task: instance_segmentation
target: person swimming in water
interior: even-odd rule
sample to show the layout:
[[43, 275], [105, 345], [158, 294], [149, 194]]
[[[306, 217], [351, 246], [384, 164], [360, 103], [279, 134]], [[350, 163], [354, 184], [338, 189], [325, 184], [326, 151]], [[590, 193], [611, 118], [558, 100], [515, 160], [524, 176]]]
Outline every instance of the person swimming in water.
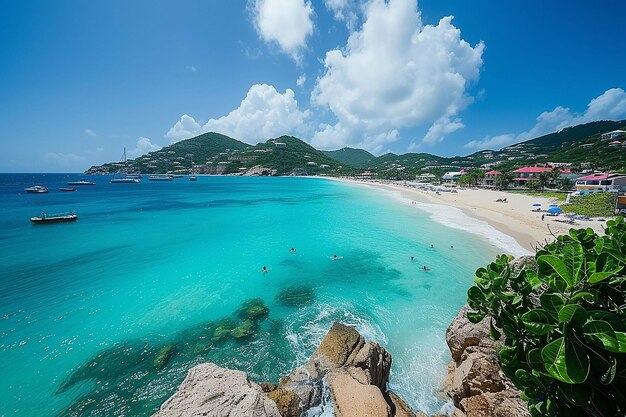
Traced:
[[428, 271], [431, 269], [429, 268], [428, 267], [424, 265], [423, 268], [424, 271]]
[[434, 245], [432, 244], [429, 246], [432, 248], [434, 248]]
[[263, 266], [262, 271], [263, 272], [265, 273], [269, 271], [268, 270], [266, 266]]
[[296, 251], [296, 250], [293, 246], [290, 250], [291, 253], [295, 253]]
[[414, 261], [414, 256], [412, 256], [410, 257], [411, 261]]

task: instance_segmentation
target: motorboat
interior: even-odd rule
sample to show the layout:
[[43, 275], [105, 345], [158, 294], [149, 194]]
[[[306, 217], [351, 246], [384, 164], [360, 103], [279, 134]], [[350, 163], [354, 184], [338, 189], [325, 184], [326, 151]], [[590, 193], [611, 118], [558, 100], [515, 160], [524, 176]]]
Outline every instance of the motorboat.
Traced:
[[78, 216], [73, 212], [69, 213], [55, 214], [50, 215], [50, 214], [43, 213], [38, 217], [33, 217], [29, 220], [34, 224], [58, 223], [69, 222], [73, 222], [77, 220]]
[[66, 192], [73, 192], [77, 190], [76, 188], [72, 187], [62, 187], [64, 188], [60, 188], [59, 191]]
[[94, 182], [84, 180], [80, 180], [78, 181], [73, 181], [67, 182], [67, 185], [74, 186], [92, 186], [97, 184]]
[[43, 186], [36, 185], [25, 189], [23, 190], [27, 193], [48, 193], [49, 191], [47, 187]]
[[195, 176], [190, 176], [189, 179], [189, 181], [197, 181], [197, 177]]
[[150, 175], [148, 179], [150, 180], [148, 181], [173, 181], [174, 178], [170, 175]]

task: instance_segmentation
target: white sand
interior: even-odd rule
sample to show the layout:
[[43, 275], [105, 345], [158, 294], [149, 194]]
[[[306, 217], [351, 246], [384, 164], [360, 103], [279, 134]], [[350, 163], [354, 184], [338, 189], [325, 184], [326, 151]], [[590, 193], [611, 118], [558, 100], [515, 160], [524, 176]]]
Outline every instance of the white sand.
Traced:
[[[533, 203], [541, 203], [544, 210], [548, 208], [550, 203], [557, 202], [553, 199], [485, 189], [461, 189], [457, 193], [441, 192], [438, 196], [436, 193], [403, 186], [398, 183], [383, 183], [371, 181], [359, 181], [345, 180], [370, 186], [387, 191], [391, 191], [406, 204], [411, 204], [431, 214], [432, 219], [441, 223], [477, 234], [489, 240], [493, 244], [513, 255], [517, 256], [534, 252], [537, 245], [554, 240], [554, 235], [565, 234], [572, 228], [590, 228], [602, 235], [604, 222], [596, 221], [584, 221], [573, 226], [555, 221], [557, 219], [564, 219], [563, 215], [555, 217], [546, 215], [542, 222], [541, 217], [544, 212], [533, 212]], [[507, 198], [508, 203], [499, 203], [495, 200]]]

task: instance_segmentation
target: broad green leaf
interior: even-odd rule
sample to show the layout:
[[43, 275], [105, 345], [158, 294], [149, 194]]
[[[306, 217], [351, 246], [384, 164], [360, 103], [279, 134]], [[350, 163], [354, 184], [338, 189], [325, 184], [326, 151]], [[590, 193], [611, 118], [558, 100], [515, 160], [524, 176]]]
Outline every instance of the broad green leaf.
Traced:
[[541, 349], [535, 348], [528, 351], [527, 356], [527, 362], [531, 369], [540, 372], [545, 372], [545, 369], [542, 357], [541, 356]]
[[617, 359], [613, 357], [612, 359], [611, 357], [611, 363], [609, 367], [605, 373], [601, 376], [600, 380], [601, 384], [606, 385], [608, 385], [612, 383], [615, 377], [617, 368]]
[[566, 280], [569, 288], [576, 286], [580, 280], [581, 276], [581, 271], [583, 266], [584, 260], [584, 253], [583, 248], [581, 244], [576, 242], [577, 243], [571, 243], [563, 247], [563, 260], [568, 269], [572, 281], [570, 282]]
[[616, 334], [613, 328], [608, 322], [601, 320], [592, 320], [585, 324], [583, 328], [585, 338], [603, 347], [610, 352], [619, 352], [619, 342]]
[[536, 309], [527, 312], [522, 315], [521, 319], [526, 329], [530, 332], [536, 335], [543, 335], [549, 333], [556, 327], [557, 327], [554, 318], [549, 316], [544, 310], [540, 309]]
[[576, 326], [580, 326], [584, 325], [587, 319], [587, 314], [585, 310], [580, 306], [576, 304], [565, 305], [559, 312], [558, 317], [559, 322], [564, 323], [571, 323]]
[[518, 368], [519, 364], [519, 359], [517, 355], [517, 348], [513, 347], [505, 347], [500, 350], [499, 355], [501, 363], [504, 366]]
[[593, 302], [594, 296], [592, 293], [585, 291], [580, 291], [575, 294], [570, 300], [570, 302], [573, 302], [579, 299], [584, 299], [584, 300], [589, 302]]
[[543, 255], [538, 258], [538, 263], [544, 263], [550, 266], [557, 274], [567, 285], [570, 288], [574, 286], [574, 279], [571, 274], [570, 270], [564, 261], [558, 257], [554, 255]]
[[566, 400], [575, 406], [582, 407], [586, 405], [590, 397], [591, 392], [588, 386], [584, 384], [570, 384], [558, 383], [558, 389], [563, 395]]
[[589, 283], [595, 283], [600, 282], [606, 279], [615, 274], [615, 272], [594, 272], [596, 273], [592, 273], [588, 280]]
[[501, 334], [495, 327], [493, 323], [493, 319], [491, 319], [490, 322], [490, 328], [489, 333], [490, 337], [494, 340], [499, 340], [501, 336]]
[[618, 343], [618, 352], [622, 353], [626, 353], [626, 332], [615, 332]]
[[533, 289], [535, 289], [542, 285], [542, 282], [539, 278], [536, 272], [527, 270], [526, 272], [525, 270], [525, 278], [528, 283], [532, 288]]
[[558, 317], [558, 313], [561, 309], [565, 303], [564, 297], [559, 294], [545, 293], [540, 296], [540, 303], [542, 308], [548, 313], [556, 319]]
[[468, 320], [472, 323], [476, 324], [480, 322], [485, 316], [486, 315], [481, 313], [475, 312], [468, 312], [467, 314]]
[[547, 371], [551, 376], [560, 381], [570, 384], [576, 384], [583, 383], [587, 378], [590, 366], [589, 358], [582, 347], [576, 343], [561, 337], [546, 345], [542, 350], [541, 354]]

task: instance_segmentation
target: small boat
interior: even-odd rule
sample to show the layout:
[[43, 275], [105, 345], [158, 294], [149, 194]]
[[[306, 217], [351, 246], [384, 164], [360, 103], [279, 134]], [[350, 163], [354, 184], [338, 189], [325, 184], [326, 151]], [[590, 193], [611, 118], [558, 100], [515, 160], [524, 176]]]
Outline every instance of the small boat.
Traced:
[[66, 192], [71, 192], [76, 191], [76, 188], [72, 187], [63, 187], [65, 188], [60, 188], [59, 191]]
[[25, 192], [30, 193], [48, 193], [49, 191], [47, 187], [43, 186], [36, 185], [25, 189], [24, 190]]
[[150, 175], [148, 179], [150, 180], [148, 181], [173, 181], [173, 177], [170, 175]]
[[80, 181], [75, 181], [67, 182], [67, 185], [74, 186], [92, 186], [97, 184], [94, 182], [83, 180], [78, 180]]
[[144, 177], [140, 174], [128, 174], [127, 173], [126, 178], [141, 179]]
[[[132, 184], [140, 183], [140, 179], [141, 177], [140, 175], [138, 179], [136, 175], [130, 175], [126, 174], [118, 178], [115, 177], [109, 182], [113, 183]], [[126, 157], [126, 149], [124, 148], [123, 158], [123, 162], [124, 166], [123, 171], [119, 171], [118, 173], [123, 174], [121, 173], [126, 171], [127, 160]]]
[[195, 176], [190, 176], [189, 179], [189, 181], [197, 181], [197, 177]]
[[69, 222], [73, 222], [77, 220], [78, 216], [73, 212], [70, 213], [54, 214], [51, 215], [44, 213], [39, 217], [33, 217], [29, 220], [34, 224], [56, 223]]
[[134, 178], [124, 177], [126, 178], [113, 178], [111, 181], [111, 183], [140, 183], [140, 179]]

